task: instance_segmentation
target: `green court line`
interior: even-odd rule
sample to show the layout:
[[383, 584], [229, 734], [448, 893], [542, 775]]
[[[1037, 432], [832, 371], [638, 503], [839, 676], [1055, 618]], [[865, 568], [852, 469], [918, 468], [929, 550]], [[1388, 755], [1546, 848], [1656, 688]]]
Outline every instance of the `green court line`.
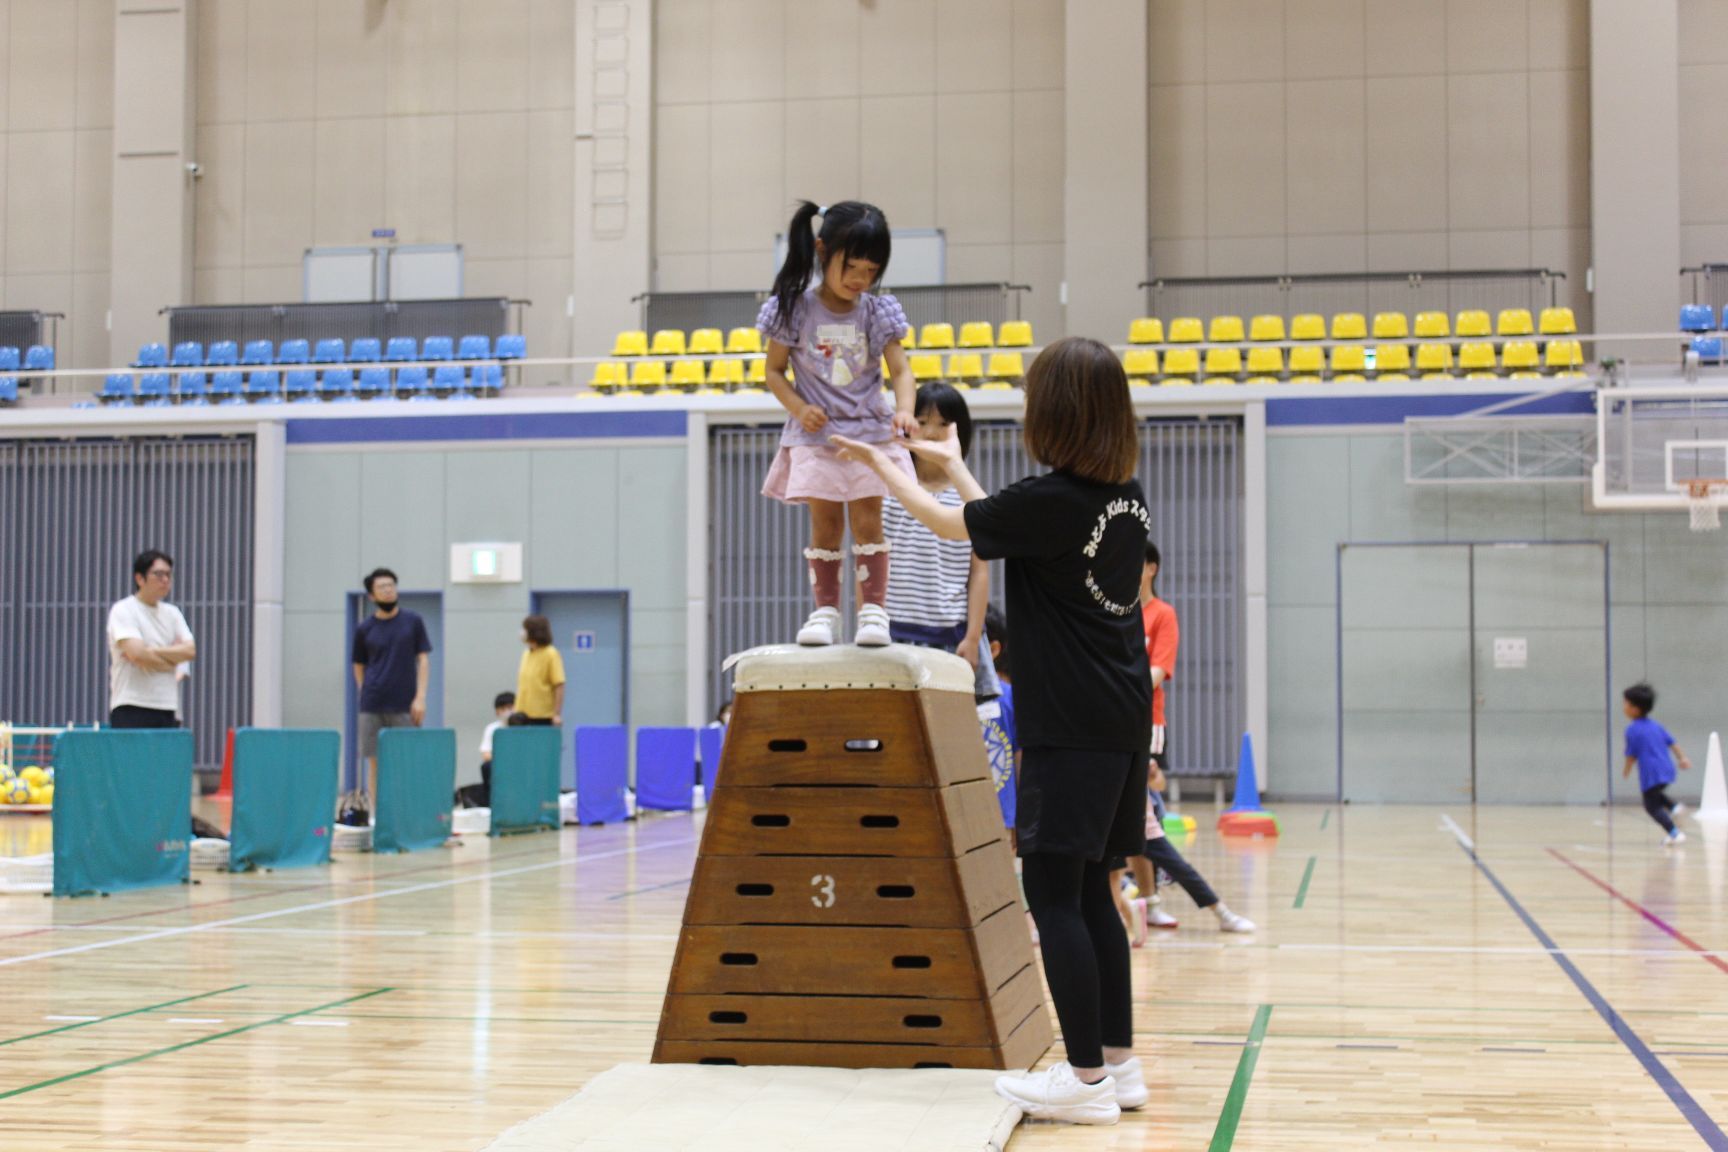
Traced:
[[1317, 857], [1311, 855], [1308, 859], [1293, 905], [1294, 909], [1301, 909], [1304, 905], [1309, 886], [1316, 864]]
[[79, 1070], [18, 1088], [0, 1092], [0, 1100], [6, 1099], [176, 1052], [240, 1034], [374, 997], [395, 989], [385, 987], [313, 1007], [285, 1014], [266, 1020], [217, 1033], [178, 1044]]
[[1250, 1084], [1264, 1039], [1272, 1009], [1270, 1004], [1262, 1004], [1258, 1008], [1209, 1148], [1209, 1152], [1228, 1152], [1234, 1140]]
[[1328, 823], [1331, 812], [1331, 808], [1327, 808], [1323, 814], [1321, 823], [1320, 824], [1320, 831], [1325, 831]]
[[73, 1022], [57, 1027], [6, 1039], [0, 1041], [0, 1047], [108, 1022], [114, 1020], [159, 1010], [247, 988], [247, 983], [218, 990], [194, 995], [85, 1021]]

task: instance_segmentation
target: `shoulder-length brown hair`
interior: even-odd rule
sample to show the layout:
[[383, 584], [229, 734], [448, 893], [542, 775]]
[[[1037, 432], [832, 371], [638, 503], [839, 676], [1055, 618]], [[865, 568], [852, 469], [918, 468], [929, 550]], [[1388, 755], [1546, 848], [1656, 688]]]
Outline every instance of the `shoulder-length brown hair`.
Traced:
[[1024, 444], [1033, 459], [1049, 467], [1100, 483], [1121, 484], [1134, 477], [1139, 455], [1137, 429], [1122, 361], [1105, 345], [1089, 338], [1069, 337], [1047, 346], [1032, 363], [1025, 378]]
[[553, 641], [550, 624], [548, 618], [542, 615], [531, 615], [524, 618], [522, 626], [528, 640], [537, 647], [550, 647]]

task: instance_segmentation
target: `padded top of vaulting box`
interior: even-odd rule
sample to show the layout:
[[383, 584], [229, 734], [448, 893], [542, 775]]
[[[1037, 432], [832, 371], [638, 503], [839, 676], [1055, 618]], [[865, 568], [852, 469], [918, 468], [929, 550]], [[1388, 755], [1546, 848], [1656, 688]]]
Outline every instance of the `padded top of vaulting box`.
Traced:
[[974, 694], [974, 670], [963, 658], [938, 650], [897, 644], [881, 648], [863, 648], [851, 645], [816, 647], [781, 645], [759, 647], [733, 656], [726, 665], [734, 669], [734, 692], [801, 691], [876, 689], [907, 691], [939, 691]]

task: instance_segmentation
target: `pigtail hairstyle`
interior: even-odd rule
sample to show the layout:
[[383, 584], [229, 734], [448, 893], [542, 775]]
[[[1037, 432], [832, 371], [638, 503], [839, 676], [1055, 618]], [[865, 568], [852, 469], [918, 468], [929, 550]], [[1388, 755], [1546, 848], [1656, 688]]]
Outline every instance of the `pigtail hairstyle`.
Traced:
[[[867, 260], [879, 266], [878, 282], [886, 269], [892, 248], [887, 220], [879, 208], [859, 201], [844, 201], [823, 209], [811, 201], [800, 201], [787, 230], [787, 256], [772, 285], [777, 323], [789, 327], [793, 324], [793, 311], [818, 271], [818, 240], [829, 259], [840, 253], [848, 260]], [[819, 232], [812, 227], [818, 218], [822, 222]]]

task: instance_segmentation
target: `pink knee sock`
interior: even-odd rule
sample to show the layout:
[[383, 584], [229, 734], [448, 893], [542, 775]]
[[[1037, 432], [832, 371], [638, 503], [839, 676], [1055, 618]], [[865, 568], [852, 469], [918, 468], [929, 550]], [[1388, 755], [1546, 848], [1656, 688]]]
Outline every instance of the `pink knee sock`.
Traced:
[[844, 557], [841, 551], [808, 548], [803, 552], [808, 564], [809, 575], [816, 607], [839, 608], [841, 596], [841, 567]]
[[859, 605], [884, 606], [889, 574], [891, 544], [884, 542], [877, 544], [854, 544], [853, 550], [858, 562], [857, 571]]

